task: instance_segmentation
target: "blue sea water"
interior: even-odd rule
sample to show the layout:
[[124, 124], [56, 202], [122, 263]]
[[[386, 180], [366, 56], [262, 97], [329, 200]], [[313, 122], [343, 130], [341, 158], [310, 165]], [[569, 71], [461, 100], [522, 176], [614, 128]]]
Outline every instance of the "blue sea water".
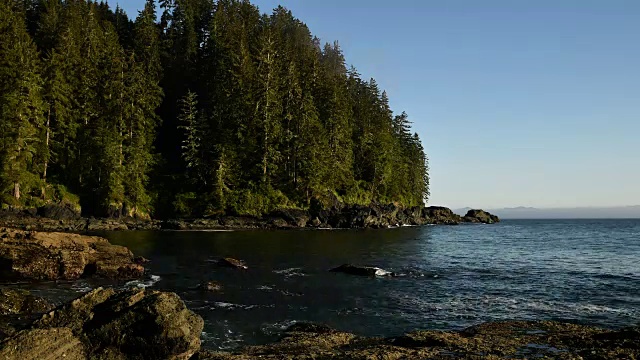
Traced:
[[[544, 319], [563, 320], [614, 328], [640, 324], [640, 220], [506, 220], [496, 225], [431, 226], [378, 230], [191, 232], [114, 232], [102, 234], [114, 243], [127, 246], [135, 253], [151, 259], [147, 279], [117, 286], [141, 286], [177, 292], [191, 308], [206, 320], [202, 346], [213, 349], [225, 349], [247, 344], [259, 344], [275, 340], [286, 327], [298, 321], [321, 322], [342, 330], [370, 336], [391, 336], [418, 329], [436, 329], [453, 330], [488, 321], [511, 319]], [[74, 283], [36, 285], [36, 292], [60, 302], [100, 284], [82, 279]], [[372, 265], [403, 274], [392, 278], [368, 278], [328, 272], [331, 268], [344, 263]], [[245, 260], [250, 270], [241, 271], [216, 267], [214, 262], [223, 255]], [[194, 289], [201, 281], [219, 281], [224, 291], [217, 293], [203, 293]]]

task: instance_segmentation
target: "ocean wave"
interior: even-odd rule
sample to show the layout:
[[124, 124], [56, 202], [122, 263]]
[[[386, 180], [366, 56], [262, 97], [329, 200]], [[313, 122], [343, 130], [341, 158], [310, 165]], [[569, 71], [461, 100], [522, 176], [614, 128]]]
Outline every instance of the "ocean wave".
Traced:
[[278, 292], [279, 293], [286, 296], [301, 296], [304, 294], [300, 293], [290, 292], [290, 291], [282, 289], [278, 289], [274, 287], [276, 285], [271, 286], [265, 285], [261, 285], [256, 288], [257, 290], [268, 291]]
[[240, 304], [225, 302], [215, 302], [208, 307], [211, 309], [236, 310], [240, 309], [241, 310], [248, 310], [260, 308], [271, 308], [275, 307], [275, 304], [262, 305], [248, 304]]
[[91, 285], [86, 282], [82, 281], [84, 282], [78, 282], [71, 285], [71, 289], [79, 293], [85, 293], [90, 291], [94, 288]]
[[145, 288], [153, 286], [162, 279], [160, 278], [162, 277], [155, 275], [150, 275], [150, 278], [145, 280], [135, 280], [127, 282], [124, 286], [127, 287], [132, 287]]
[[270, 323], [266, 323], [262, 324], [260, 328], [261, 332], [267, 335], [277, 335], [283, 332], [290, 327], [299, 322], [298, 320], [285, 320], [280, 322]]
[[245, 342], [244, 336], [242, 333], [232, 330], [227, 320], [216, 322], [216, 331], [204, 331], [201, 333], [201, 337], [203, 345], [211, 346], [220, 350], [227, 350], [236, 349]]
[[308, 275], [300, 271], [303, 269], [298, 267], [292, 267], [294, 268], [290, 268], [278, 270], [273, 270], [273, 272], [277, 274], [284, 275], [285, 277], [300, 276], [306, 276]]

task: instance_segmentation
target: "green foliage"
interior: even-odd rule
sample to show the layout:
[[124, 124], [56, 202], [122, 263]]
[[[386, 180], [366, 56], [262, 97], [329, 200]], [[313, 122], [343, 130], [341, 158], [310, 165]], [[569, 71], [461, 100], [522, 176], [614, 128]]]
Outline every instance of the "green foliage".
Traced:
[[370, 184], [361, 180], [356, 182], [351, 186], [347, 189], [345, 195], [341, 197], [343, 201], [348, 204], [369, 205], [376, 199], [374, 195], [370, 189]]
[[[37, 159], [40, 130], [43, 126], [43, 116], [44, 106], [41, 92], [43, 83], [40, 73], [40, 61], [35, 45], [27, 32], [25, 21], [14, 1], [0, 1], [0, 191], [4, 200], [13, 206], [32, 200], [34, 185], [39, 166]], [[14, 198], [8, 201], [9, 195]]]
[[175, 195], [175, 199], [173, 203], [174, 210], [177, 215], [181, 217], [189, 217], [194, 215], [194, 210], [198, 208], [198, 195], [194, 192], [190, 192], [186, 193], [179, 193]]
[[404, 112], [394, 117], [387, 95], [373, 79], [363, 80], [353, 67], [348, 70], [339, 42], [321, 45], [305, 25], [283, 6], [266, 15], [248, 1], [224, 0], [159, 0], [162, 17], [157, 20], [156, 0], [148, 0], [133, 22], [119, 7], [112, 10], [107, 3], [83, 0], [58, 0], [20, 1], [0, 0], [0, 201], [7, 206], [18, 207], [57, 201], [81, 204], [86, 214], [117, 216], [198, 216], [228, 213], [259, 215], [281, 208], [310, 206], [312, 198], [328, 206], [341, 202], [366, 205], [375, 202], [420, 205], [429, 198], [428, 160], [418, 135], [412, 133], [410, 119]]
[[286, 209], [295, 207], [281, 191], [268, 186], [263, 186], [259, 188], [242, 189], [233, 193], [229, 202], [229, 208], [230, 212], [240, 215], [248, 215], [259, 216], [270, 212], [277, 209]]

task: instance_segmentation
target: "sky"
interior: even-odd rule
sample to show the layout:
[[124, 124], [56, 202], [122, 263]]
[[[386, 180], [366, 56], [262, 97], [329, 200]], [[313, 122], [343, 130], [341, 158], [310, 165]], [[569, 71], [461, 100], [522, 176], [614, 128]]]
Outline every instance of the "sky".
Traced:
[[[308, 26], [313, 34], [325, 42], [339, 41], [348, 64], [354, 65], [365, 80], [372, 77], [388, 92], [392, 109], [397, 113], [407, 112], [422, 140], [430, 160], [431, 192], [430, 205], [494, 208], [515, 206], [554, 207], [640, 205], [640, 1], [634, 0], [446, 0], [252, 0], [262, 11], [270, 13], [278, 5], [283, 5]], [[121, 0], [120, 5], [134, 18], [145, 0]]]

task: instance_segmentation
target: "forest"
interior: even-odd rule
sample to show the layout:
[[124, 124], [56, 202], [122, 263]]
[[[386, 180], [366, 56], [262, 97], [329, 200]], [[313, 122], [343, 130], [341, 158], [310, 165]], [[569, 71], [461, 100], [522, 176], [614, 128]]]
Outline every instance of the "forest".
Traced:
[[37, 207], [51, 203], [64, 203], [81, 209], [84, 216], [153, 218], [210, 216], [218, 214], [260, 215], [278, 209], [307, 208], [313, 200], [330, 195], [347, 204], [395, 203], [404, 206], [424, 205], [429, 195], [428, 160], [418, 134], [413, 132], [408, 114], [392, 112], [387, 95], [373, 79], [364, 80], [354, 67], [348, 66], [338, 42], [322, 43], [303, 22], [282, 6], [267, 14], [246, 0], [150, 0], [134, 18], [104, 2], [80, 0], [0, 0], [0, 202], [5, 210]]

